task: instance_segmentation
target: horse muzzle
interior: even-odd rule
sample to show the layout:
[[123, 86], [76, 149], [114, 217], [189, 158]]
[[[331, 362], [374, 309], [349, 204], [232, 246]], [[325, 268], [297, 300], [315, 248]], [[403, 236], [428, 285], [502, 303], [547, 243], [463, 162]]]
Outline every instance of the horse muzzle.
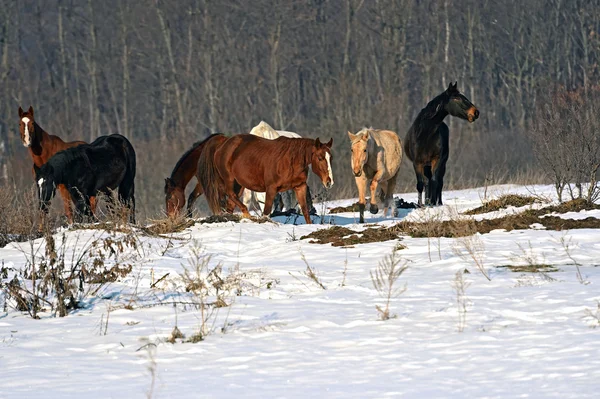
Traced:
[[478, 119], [480, 114], [479, 110], [474, 107], [473, 107], [468, 111], [467, 116], [467, 120], [471, 123]]
[[330, 189], [333, 185], [334, 184], [333, 181], [329, 180], [324, 184], [324, 185], [326, 189]]
[[355, 177], [360, 177], [362, 174], [362, 170], [357, 171], [359, 172], [353, 172]]

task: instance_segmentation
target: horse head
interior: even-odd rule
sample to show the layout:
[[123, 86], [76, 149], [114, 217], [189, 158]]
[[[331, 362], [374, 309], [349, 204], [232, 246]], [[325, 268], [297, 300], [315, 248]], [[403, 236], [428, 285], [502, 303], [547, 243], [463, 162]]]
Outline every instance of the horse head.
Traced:
[[165, 186], [164, 190], [165, 192], [166, 210], [167, 216], [172, 217], [176, 216], [185, 204], [185, 194], [183, 189], [175, 184], [172, 178], [165, 178]]
[[38, 194], [40, 203], [40, 208], [43, 212], [47, 213], [50, 201], [55, 195], [56, 190], [56, 186], [54, 182], [54, 177], [53, 168], [50, 164], [45, 164], [40, 168], [34, 165], [34, 168], [38, 190]]
[[316, 138], [313, 148], [311, 164], [313, 172], [319, 177], [326, 188], [330, 188], [333, 186], [334, 182], [331, 164], [331, 150], [333, 139], [324, 144], [320, 142], [319, 138]]
[[472, 123], [479, 117], [479, 110], [462, 94], [461, 94], [457, 88], [457, 81], [453, 85], [451, 82], [445, 94], [448, 98], [444, 108], [451, 115], [467, 120]]
[[19, 123], [19, 128], [22, 142], [25, 147], [31, 147], [34, 137], [35, 130], [34, 125], [34, 111], [31, 105], [26, 113], [24, 112], [20, 106], [18, 110], [20, 122]]
[[357, 134], [356, 135], [349, 132], [348, 133], [349, 138], [351, 142], [351, 163], [353, 172], [356, 177], [361, 177], [363, 170], [363, 166], [367, 163], [368, 159], [369, 147], [369, 137], [370, 139], [369, 131], [365, 129]]

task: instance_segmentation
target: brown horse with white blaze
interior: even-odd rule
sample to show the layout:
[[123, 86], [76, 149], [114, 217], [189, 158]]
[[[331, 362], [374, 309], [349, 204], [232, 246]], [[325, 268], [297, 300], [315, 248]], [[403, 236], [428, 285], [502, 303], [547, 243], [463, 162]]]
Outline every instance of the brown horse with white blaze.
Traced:
[[247, 134], [230, 137], [216, 148], [211, 163], [206, 162], [202, 171], [205, 175], [202, 180], [217, 182], [220, 178], [225, 192], [211, 192], [206, 189], [205, 194], [213, 212], [220, 212], [223, 195], [239, 208], [245, 217], [250, 217], [247, 207], [241, 202], [235, 189], [239, 185], [249, 190], [266, 193], [263, 215], [270, 215], [276, 193], [293, 189], [300, 205], [307, 224], [311, 223], [306, 201], [307, 182], [309, 166], [312, 166], [312, 171], [319, 177], [326, 188], [330, 188], [334, 183], [331, 165], [331, 148], [333, 139], [324, 144], [318, 139], [280, 137], [274, 140], [270, 140]]
[[[47, 162], [54, 154], [65, 149], [85, 144], [84, 141], [65, 142], [60, 137], [49, 134], [36, 123], [32, 106], [30, 106], [27, 112], [24, 112], [20, 106], [18, 110], [19, 118], [19, 127], [22, 143], [27, 148], [35, 166], [39, 168]], [[57, 188], [63, 200], [65, 213], [69, 222], [73, 223], [73, 217], [71, 207], [71, 197], [68, 190], [64, 185], [60, 184]], [[94, 210], [95, 208], [95, 196], [89, 199]]]

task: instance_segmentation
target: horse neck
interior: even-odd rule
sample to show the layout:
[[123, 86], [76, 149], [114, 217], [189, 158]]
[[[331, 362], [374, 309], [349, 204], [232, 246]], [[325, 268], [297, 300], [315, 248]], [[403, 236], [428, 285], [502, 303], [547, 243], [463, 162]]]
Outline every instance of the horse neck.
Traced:
[[180, 187], [185, 188], [196, 172], [196, 166], [198, 162], [203, 146], [201, 145], [196, 148], [187, 155], [172, 172], [171, 177], [176, 186]]
[[303, 165], [300, 165], [304, 168], [308, 168], [308, 166], [312, 164], [312, 156], [315, 140], [302, 138], [303, 139], [290, 139], [295, 141], [300, 141], [301, 146], [297, 146], [301, 149], [303, 156]]
[[28, 148], [31, 156], [32, 156], [35, 165], [39, 167], [48, 161], [49, 157], [54, 154], [48, 153], [50, 149], [49, 150], [50, 140], [50, 135], [39, 125], [34, 121], [33, 124], [34, 129], [33, 130], [31, 146]]
[[438, 131], [438, 127], [442, 124], [444, 120], [449, 114], [446, 110], [442, 108], [439, 112], [437, 112], [433, 118], [418, 118], [419, 120], [420, 130], [418, 128], [419, 136], [429, 136], [436, 133]]

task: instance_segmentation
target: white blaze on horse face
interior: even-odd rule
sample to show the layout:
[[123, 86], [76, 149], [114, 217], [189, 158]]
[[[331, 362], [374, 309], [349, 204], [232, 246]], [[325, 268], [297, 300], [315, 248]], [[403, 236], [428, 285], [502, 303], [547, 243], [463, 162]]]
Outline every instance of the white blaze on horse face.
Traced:
[[331, 158], [329, 152], [326, 152], [325, 156], [327, 161], [328, 169], [328, 173], [331, 183], [329, 187], [333, 186], [334, 182], [331, 164], [330, 160]]
[[39, 195], [41, 199], [42, 197], [42, 186], [44, 182], [44, 178], [40, 178], [37, 183], [39, 187]]
[[30, 120], [28, 117], [24, 117], [23, 119], [22, 117], [22, 123], [23, 121], [25, 127], [24, 130], [23, 144], [25, 147], [29, 147], [31, 145], [30, 132], [29, 134], [28, 124]]

